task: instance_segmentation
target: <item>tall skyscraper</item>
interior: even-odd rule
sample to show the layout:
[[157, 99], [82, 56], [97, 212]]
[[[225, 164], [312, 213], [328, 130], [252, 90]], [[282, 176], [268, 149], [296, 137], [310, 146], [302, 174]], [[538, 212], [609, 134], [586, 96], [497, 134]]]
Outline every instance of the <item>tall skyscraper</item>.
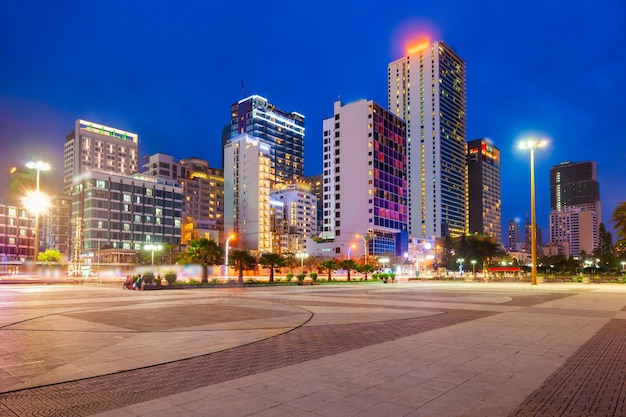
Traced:
[[237, 247], [262, 252], [271, 252], [273, 247], [272, 222], [272, 212], [270, 204], [270, 195], [274, 181], [274, 170], [270, 144], [258, 138], [247, 134], [243, 134], [229, 140], [224, 149], [224, 229], [227, 234], [234, 232], [237, 236]]
[[550, 198], [552, 210], [550, 214], [550, 237], [551, 243], [560, 245], [564, 254], [575, 256], [582, 252], [591, 253], [598, 245], [598, 228], [602, 221], [601, 212], [601, 206], [597, 176], [597, 165], [593, 160], [585, 162], [564, 162], [551, 168], [550, 173]]
[[477, 139], [468, 142], [468, 196], [469, 218], [469, 232], [483, 234], [493, 237], [496, 243], [500, 244], [502, 240], [500, 176], [500, 151], [487, 139]]
[[79, 119], [75, 124], [75, 129], [67, 135], [64, 150], [64, 194], [71, 194], [73, 181], [81, 174], [95, 169], [121, 175], [128, 175], [138, 171], [138, 135], [127, 131]]
[[302, 114], [295, 112], [287, 112], [279, 109], [262, 96], [254, 95], [238, 101], [231, 106], [231, 129], [230, 137], [233, 138], [245, 133], [261, 140], [270, 145], [270, 153], [275, 169], [275, 176], [274, 181], [278, 183], [290, 183], [302, 179], [304, 172], [304, 150], [305, 118]]
[[448, 46], [442, 42], [424, 42], [409, 48], [406, 56], [388, 64], [388, 109], [406, 121], [408, 152], [408, 188], [409, 234], [414, 238], [433, 238], [466, 233], [468, 224], [467, 212], [466, 155], [466, 81], [465, 62]]
[[508, 237], [508, 243], [507, 250], [510, 252], [521, 252], [524, 248], [525, 243], [521, 239], [522, 232], [520, 223], [516, 220], [509, 220], [508, 223], [507, 235]]
[[[359, 100], [345, 105], [339, 101], [334, 103], [334, 117], [323, 120], [323, 185], [324, 205], [322, 237], [335, 240], [334, 254], [346, 254], [351, 245], [359, 242], [357, 235], [370, 237], [367, 247], [368, 255], [394, 254], [399, 255], [408, 249], [407, 223], [408, 219], [406, 191], [407, 187], [406, 124], [402, 119], [371, 100]], [[364, 255], [360, 245], [356, 245], [353, 256]]]

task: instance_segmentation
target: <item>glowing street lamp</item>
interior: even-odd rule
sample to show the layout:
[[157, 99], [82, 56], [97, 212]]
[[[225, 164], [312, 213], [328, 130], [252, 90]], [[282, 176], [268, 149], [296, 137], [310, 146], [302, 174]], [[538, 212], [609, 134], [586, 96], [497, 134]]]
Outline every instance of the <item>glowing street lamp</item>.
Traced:
[[547, 140], [543, 139], [538, 140], [530, 138], [518, 144], [520, 149], [530, 149], [531, 193], [531, 260], [532, 264], [531, 269], [531, 285], [537, 285], [537, 248], [535, 203], [535, 186], [534, 163], [534, 149], [543, 147], [547, 145]]
[[622, 267], [622, 273], [623, 275], [625, 271], [626, 261], [622, 261], [621, 263]]
[[45, 209], [48, 204], [48, 200], [46, 196], [40, 192], [40, 171], [47, 171], [51, 169], [51, 167], [48, 163], [41, 161], [32, 161], [25, 164], [27, 168], [36, 170], [36, 190], [34, 196], [32, 193], [26, 197], [27, 203], [30, 207], [29, 210], [34, 210], [35, 214], [35, 231], [34, 254], [34, 261], [38, 262], [39, 242], [39, 214], [42, 209]]
[[351, 255], [351, 249], [355, 248], [357, 246], [353, 244], [348, 248], [347, 257], [348, 261], [349, 260]]
[[229, 244], [230, 240], [235, 238], [236, 237], [233, 233], [226, 239], [225, 246], [225, 265], [224, 263], [225, 269], [225, 281], [227, 281], [228, 277], [228, 264], [229, 248]]
[[459, 273], [462, 273], [463, 271], [463, 266], [464, 260], [463, 258], [459, 258], [458, 260], [457, 258], [457, 262], [459, 265]]
[[386, 265], [389, 261], [389, 258], [387, 257], [382, 257], [378, 259], [378, 262], [382, 264], [383, 270], [385, 269]]
[[368, 262], [368, 250], [367, 243], [368, 239], [365, 236], [358, 234], [355, 236], [363, 240], [364, 249], [365, 263], [367, 266]]
[[475, 275], [475, 265], [477, 261], [476, 260], [472, 260], [470, 261], [472, 265], [473, 275]]
[[151, 251], [151, 264], [153, 267], [154, 263], [154, 253], [155, 251], [159, 251], [163, 249], [163, 246], [161, 245], [147, 244], [148, 245], [144, 245], [144, 249], [147, 250]]
[[303, 271], [303, 265], [304, 259], [308, 258], [309, 256], [309, 254], [305, 252], [295, 253], [295, 257], [301, 260], [301, 270], [300, 272], [302, 275]]

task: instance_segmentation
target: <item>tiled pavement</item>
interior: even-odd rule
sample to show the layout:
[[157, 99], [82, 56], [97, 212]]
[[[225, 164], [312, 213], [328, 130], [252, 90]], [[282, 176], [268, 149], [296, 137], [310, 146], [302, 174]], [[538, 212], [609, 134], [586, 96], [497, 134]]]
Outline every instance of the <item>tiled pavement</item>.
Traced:
[[579, 416], [623, 416], [626, 393], [623, 382], [626, 364], [626, 289], [618, 285], [566, 285], [411, 283], [391, 285], [369, 284], [335, 287], [242, 288], [149, 292], [133, 292], [100, 286], [62, 287], [0, 287], [0, 416], [82, 416], [98, 414], [104, 416], [248, 416]]

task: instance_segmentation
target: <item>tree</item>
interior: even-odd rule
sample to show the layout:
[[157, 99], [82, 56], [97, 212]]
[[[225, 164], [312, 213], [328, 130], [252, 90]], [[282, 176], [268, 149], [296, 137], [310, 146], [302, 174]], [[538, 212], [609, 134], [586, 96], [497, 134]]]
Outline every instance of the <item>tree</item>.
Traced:
[[222, 255], [222, 250], [214, 240], [203, 238], [191, 241], [186, 250], [179, 255], [182, 262], [190, 263], [197, 262], [201, 264], [203, 268], [202, 275], [202, 283], [208, 283], [208, 272], [207, 267], [210, 265], [214, 265], [221, 264], [223, 260]]
[[351, 270], [356, 270], [357, 266], [358, 266], [356, 262], [354, 260], [350, 259], [344, 259], [346, 260], [341, 260], [338, 265], [340, 269], [343, 269], [347, 271], [347, 281], [351, 281], [351, 276], [350, 274]]
[[332, 272], [338, 269], [337, 261], [334, 259], [330, 260], [327, 260], [320, 262], [320, 266], [321, 270], [326, 270], [328, 273], [328, 282], [331, 282], [332, 276]]
[[610, 268], [615, 266], [615, 257], [613, 252], [613, 248], [612, 237], [611, 233], [606, 230], [604, 223], [601, 223], [598, 229], [598, 244], [596, 248], [593, 253], [596, 259], [600, 259], [600, 264], [604, 267]]
[[283, 267], [286, 263], [285, 258], [278, 254], [274, 253], [265, 253], [261, 255], [259, 260], [259, 264], [264, 267], [269, 268], [270, 270], [269, 282], [272, 283], [274, 282], [274, 272], [275, 268]]
[[364, 274], [364, 278], [367, 282], [367, 280], [368, 273], [370, 273], [374, 271], [375, 269], [372, 265], [366, 264], [361, 264], [363, 265], [358, 265], [356, 269], [357, 271]]
[[615, 246], [615, 250], [617, 254], [621, 256], [622, 254], [626, 252], [626, 202], [620, 202], [613, 212], [610, 221], [614, 223], [613, 228], [615, 230], [618, 237], [622, 237], [618, 241]]
[[43, 252], [39, 252], [38, 255], [38, 261], [41, 262], [45, 262], [50, 263], [55, 262], [59, 262], [61, 258], [61, 252], [55, 249], [47, 249]]
[[249, 251], [245, 250], [233, 250], [229, 257], [229, 261], [230, 265], [233, 265], [238, 272], [238, 284], [243, 284], [243, 271], [253, 269], [256, 267], [257, 262], [255, 257], [251, 255]]

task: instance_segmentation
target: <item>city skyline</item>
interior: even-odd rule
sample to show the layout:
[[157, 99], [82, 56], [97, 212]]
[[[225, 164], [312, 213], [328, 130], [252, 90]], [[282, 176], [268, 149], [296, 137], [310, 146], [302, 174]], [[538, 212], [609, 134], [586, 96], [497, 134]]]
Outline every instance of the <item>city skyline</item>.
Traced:
[[[433, 41], [444, 40], [467, 62], [468, 141], [487, 136], [502, 152], [502, 222], [519, 217], [522, 223], [529, 210], [529, 156], [515, 148], [517, 139], [533, 131], [551, 138], [549, 147], [536, 152], [537, 204], [538, 225], [547, 231], [549, 210], [549, 168], [564, 161], [597, 161], [604, 222], [611, 231], [610, 212], [626, 197], [619, 170], [626, 161], [626, 144], [609, 122], [621, 120], [619, 97], [626, 93], [626, 82], [620, 78], [626, 67], [625, 59], [616, 52], [626, 47], [626, 36], [620, 25], [626, 15], [626, 5], [616, 0], [602, 0], [591, 5], [584, 2], [528, 2], [502, 9], [496, 1], [480, 1], [470, 9], [458, 0], [390, 9], [373, 2], [324, 3], [297, 5], [280, 1], [267, 8], [245, 2], [235, 17], [227, 6], [194, 3], [187, 9], [112, 2], [105, 10], [94, 5], [66, 2], [62, 5], [5, 2], [0, 5], [0, 33], [5, 40], [1, 49], [0, 133], [1, 155], [0, 195], [6, 195], [9, 167], [38, 157], [52, 164], [57, 185], [63, 184], [63, 142], [77, 119], [86, 119], [138, 133], [140, 156], [163, 152], [180, 159], [195, 156], [207, 159], [213, 167], [220, 167], [221, 131], [230, 120], [230, 105], [245, 96], [259, 94], [278, 106], [305, 115], [305, 176], [322, 172], [322, 121], [331, 114], [337, 97], [347, 103], [364, 98], [386, 103], [388, 63], [403, 56], [403, 49], [412, 37], [428, 33]], [[332, 3], [333, 20], [326, 15]]]

